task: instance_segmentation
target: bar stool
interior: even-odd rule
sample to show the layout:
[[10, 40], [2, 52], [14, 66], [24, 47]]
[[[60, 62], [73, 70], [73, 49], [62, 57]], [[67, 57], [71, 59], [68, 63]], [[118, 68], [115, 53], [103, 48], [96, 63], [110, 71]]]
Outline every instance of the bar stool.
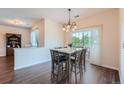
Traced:
[[63, 72], [64, 74], [67, 68], [67, 61], [66, 63], [67, 59], [63, 54], [64, 53], [61, 53], [55, 50], [50, 50], [52, 62], [51, 76], [51, 78], [55, 78], [56, 76], [56, 80], [57, 84], [62, 78], [63, 76]]
[[[71, 72], [74, 72], [75, 76], [75, 81], [77, 84], [77, 74], [80, 73], [80, 76], [83, 70], [82, 67], [82, 54], [83, 54], [82, 50], [81, 50], [76, 52], [72, 55], [71, 60]], [[78, 72], [76, 71], [79, 70]], [[73, 69], [74, 67], [74, 71]]]

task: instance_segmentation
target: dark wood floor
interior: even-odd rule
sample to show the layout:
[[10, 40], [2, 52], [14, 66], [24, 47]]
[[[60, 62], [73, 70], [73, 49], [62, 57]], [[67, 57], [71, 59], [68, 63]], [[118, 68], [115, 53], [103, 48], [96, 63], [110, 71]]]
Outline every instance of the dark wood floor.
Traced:
[[14, 73], [14, 67], [13, 56], [9, 57], [0, 57], [0, 83], [4, 83], [9, 81], [13, 79]]
[[[29, 67], [18, 70], [17, 70], [13, 72], [13, 58], [11, 57], [9, 58], [0, 58], [0, 83], [5, 83], [5, 82], [9, 83], [10, 84], [49, 84], [53, 83], [51, 78], [51, 67], [50, 62], [44, 63]], [[98, 66], [92, 65], [87, 62], [86, 67], [86, 72], [82, 72], [84, 73], [80, 76], [78, 76], [78, 80], [76, 83], [75, 80], [73, 73], [72, 75], [71, 82], [69, 83], [74, 84], [74, 83], [85, 84], [118, 84], [120, 82], [119, 79], [118, 71], [110, 69], [105, 68]], [[7, 82], [7, 81], [11, 80], [10, 82]]]

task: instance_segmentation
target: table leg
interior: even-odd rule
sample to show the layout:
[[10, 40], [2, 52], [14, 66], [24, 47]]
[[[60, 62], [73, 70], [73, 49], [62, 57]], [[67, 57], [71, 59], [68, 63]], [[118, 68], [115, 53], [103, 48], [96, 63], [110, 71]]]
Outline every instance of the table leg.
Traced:
[[69, 53], [68, 58], [68, 74], [67, 72], [68, 76], [68, 83], [70, 83], [70, 67], [71, 59], [71, 55]]

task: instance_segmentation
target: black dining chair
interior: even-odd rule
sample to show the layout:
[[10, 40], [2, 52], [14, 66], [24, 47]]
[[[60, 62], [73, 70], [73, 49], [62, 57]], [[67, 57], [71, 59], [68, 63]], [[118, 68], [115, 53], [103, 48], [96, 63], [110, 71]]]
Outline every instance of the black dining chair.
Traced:
[[83, 72], [83, 68], [85, 72], [86, 71], [85, 60], [86, 53], [86, 49], [82, 49], [82, 50], [76, 52], [72, 55], [71, 60], [71, 72], [74, 72], [75, 76], [75, 81], [77, 84], [77, 76], [80, 72], [80, 76], [81, 76]]
[[57, 79], [56, 80], [57, 82], [60, 81], [60, 78], [61, 80], [64, 74], [65, 72], [66, 74], [67, 66], [67, 61], [66, 63], [67, 59], [64, 54], [59, 52], [56, 50], [50, 50], [52, 62], [52, 67], [51, 72], [52, 70], [51, 74], [53, 78], [53, 75], [55, 79], [55, 75]]
[[77, 51], [72, 55], [71, 60], [71, 72], [74, 72], [75, 76], [75, 81], [77, 84], [77, 74], [80, 73], [81, 75], [82, 71], [82, 50], [78, 51]]
[[85, 72], [86, 70], [86, 55], [87, 49], [82, 49], [82, 65]]

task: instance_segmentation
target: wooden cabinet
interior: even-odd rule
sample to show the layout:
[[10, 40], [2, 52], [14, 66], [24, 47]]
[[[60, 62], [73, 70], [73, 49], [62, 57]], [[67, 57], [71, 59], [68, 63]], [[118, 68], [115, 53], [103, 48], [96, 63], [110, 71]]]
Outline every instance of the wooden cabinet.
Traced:
[[6, 55], [9, 56], [13, 56], [14, 54], [14, 48], [21, 48], [21, 34], [15, 34], [7, 33], [6, 36]]
[[14, 48], [6, 48], [6, 55], [9, 56], [14, 56]]

